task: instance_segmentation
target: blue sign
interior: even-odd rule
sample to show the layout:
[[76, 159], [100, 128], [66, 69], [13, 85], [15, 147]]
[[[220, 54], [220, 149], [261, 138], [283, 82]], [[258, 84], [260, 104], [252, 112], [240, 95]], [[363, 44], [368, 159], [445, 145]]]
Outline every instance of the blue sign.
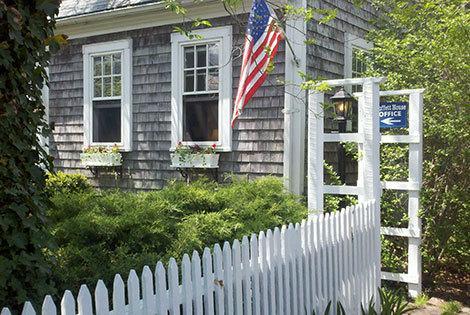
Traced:
[[407, 128], [407, 120], [408, 102], [381, 102], [379, 111], [380, 123], [380, 128]]

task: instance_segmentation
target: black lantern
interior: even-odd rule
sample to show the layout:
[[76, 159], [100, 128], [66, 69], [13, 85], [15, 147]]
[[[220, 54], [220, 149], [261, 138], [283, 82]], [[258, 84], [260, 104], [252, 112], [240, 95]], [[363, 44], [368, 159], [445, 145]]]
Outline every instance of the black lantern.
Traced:
[[350, 119], [354, 101], [356, 100], [349, 93], [344, 90], [344, 88], [342, 88], [337, 92], [335, 93], [333, 97], [329, 98], [333, 102], [336, 118], [336, 120], [341, 121], [345, 121], [349, 119]]

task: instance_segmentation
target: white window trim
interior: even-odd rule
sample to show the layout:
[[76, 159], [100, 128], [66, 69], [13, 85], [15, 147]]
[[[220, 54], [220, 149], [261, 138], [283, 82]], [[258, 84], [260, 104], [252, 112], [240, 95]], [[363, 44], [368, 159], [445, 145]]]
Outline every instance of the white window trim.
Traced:
[[[360, 37], [347, 33], [345, 33], [344, 56], [344, 78], [352, 78], [352, 65], [353, 49], [356, 48], [366, 51], [373, 49], [373, 44]], [[351, 86], [347, 86], [347, 88], [350, 93]]]
[[94, 44], [84, 45], [82, 49], [83, 53], [83, 64], [84, 114], [83, 118], [84, 134], [84, 146], [108, 146], [115, 143], [98, 143], [92, 141], [93, 129], [92, 119], [93, 105], [92, 107], [93, 75], [93, 64], [91, 61], [93, 55], [98, 54], [117, 52], [122, 52], [121, 77], [122, 86], [121, 105], [121, 142], [115, 144], [123, 151], [131, 151], [132, 147], [132, 39], [119, 40]]
[[210, 145], [214, 142], [183, 142], [183, 114], [182, 97], [183, 93], [182, 89], [183, 83], [182, 71], [183, 53], [183, 45], [208, 42], [217, 40], [221, 43], [219, 62], [220, 66], [219, 71], [219, 109], [218, 113], [219, 131], [219, 139], [216, 143], [217, 147], [217, 151], [230, 151], [232, 134], [231, 129], [230, 120], [232, 100], [232, 65], [231, 61], [232, 43], [232, 26], [223, 26], [193, 31], [193, 33], [202, 36], [202, 39], [190, 39], [186, 36], [179, 33], [172, 33], [171, 36], [172, 49], [171, 54], [172, 66], [171, 68], [172, 76], [171, 120], [171, 150], [174, 150], [180, 141], [186, 145]]

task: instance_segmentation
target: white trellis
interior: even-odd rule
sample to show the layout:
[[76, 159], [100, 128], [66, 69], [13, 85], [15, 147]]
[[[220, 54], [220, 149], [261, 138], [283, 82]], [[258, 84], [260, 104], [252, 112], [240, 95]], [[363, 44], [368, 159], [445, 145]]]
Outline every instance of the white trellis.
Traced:
[[[324, 81], [331, 87], [354, 85], [362, 85], [363, 92], [354, 94], [358, 97], [358, 133], [324, 133], [324, 120], [323, 114], [324, 92], [311, 91], [309, 95], [308, 128], [308, 209], [313, 213], [323, 211], [324, 194], [343, 195], [357, 195], [360, 203], [371, 199], [380, 200], [382, 189], [392, 189], [409, 191], [408, 213], [409, 217], [409, 227], [405, 229], [386, 227], [382, 228], [382, 234], [409, 237], [409, 245], [408, 274], [382, 272], [382, 279], [405, 282], [409, 284], [409, 294], [414, 297], [421, 292], [421, 257], [419, 247], [421, 239], [421, 222], [418, 215], [422, 168], [422, 96], [423, 90], [380, 91], [379, 86], [386, 78], [356, 78]], [[358, 162], [358, 180], [356, 186], [334, 185], [324, 185], [324, 162], [323, 151], [325, 142], [350, 142], [357, 143], [361, 158]], [[409, 94], [409, 135], [387, 135], [381, 136], [379, 122], [379, 105], [381, 96], [400, 96]], [[409, 143], [409, 182], [380, 182], [380, 142], [385, 143]], [[380, 286], [379, 280], [376, 286]]]

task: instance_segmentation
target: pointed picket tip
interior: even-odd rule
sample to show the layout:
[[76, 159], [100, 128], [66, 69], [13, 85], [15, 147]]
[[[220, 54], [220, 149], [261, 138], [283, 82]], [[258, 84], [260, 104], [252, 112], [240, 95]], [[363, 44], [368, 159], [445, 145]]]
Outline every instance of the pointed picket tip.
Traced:
[[190, 258], [188, 254], [184, 254], [182, 259], [182, 263], [184, 264], [186, 263], [190, 263]]
[[25, 303], [21, 314], [24, 315], [35, 315], [36, 313], [31, 303], [29, 301]]
[[0, 315], [11, 315], [11, 313], [9, 309], [5, 307], [4, 307], [0, 313]]
[[211, 252], [209, 248], [207, 247], [205, 247], [203, 253], [203, 258], [206, 258], [211, 256]]
[[49, 295], [47, 295], [44, 300], [42, 306], [42, 314], [52, 315], [56, 315], [57, 313], [57, 309], [55, 304], [51, 296]]
[[223, 252], [226, 252], [231, 250], [231, 247], [229, 242], [227, 241], [225, 241], [223, 245]]
[[61, 315], [75, 315], [76, 313], [76, 307], [75, 300], [70, 290], [66, 290], [62, 298], [61, 303]]
[[220, 246], [217, 242], [214, 246], [214, 253], [217, 253], [215, 252], [221, 253], [222, 251]]
[[198, 252], [199, 251], [194, 250], [196, 251], [193, 251], [192, 258], [193, 262], [195, 260], [199, 260], [200, 262], [200, 256]]

